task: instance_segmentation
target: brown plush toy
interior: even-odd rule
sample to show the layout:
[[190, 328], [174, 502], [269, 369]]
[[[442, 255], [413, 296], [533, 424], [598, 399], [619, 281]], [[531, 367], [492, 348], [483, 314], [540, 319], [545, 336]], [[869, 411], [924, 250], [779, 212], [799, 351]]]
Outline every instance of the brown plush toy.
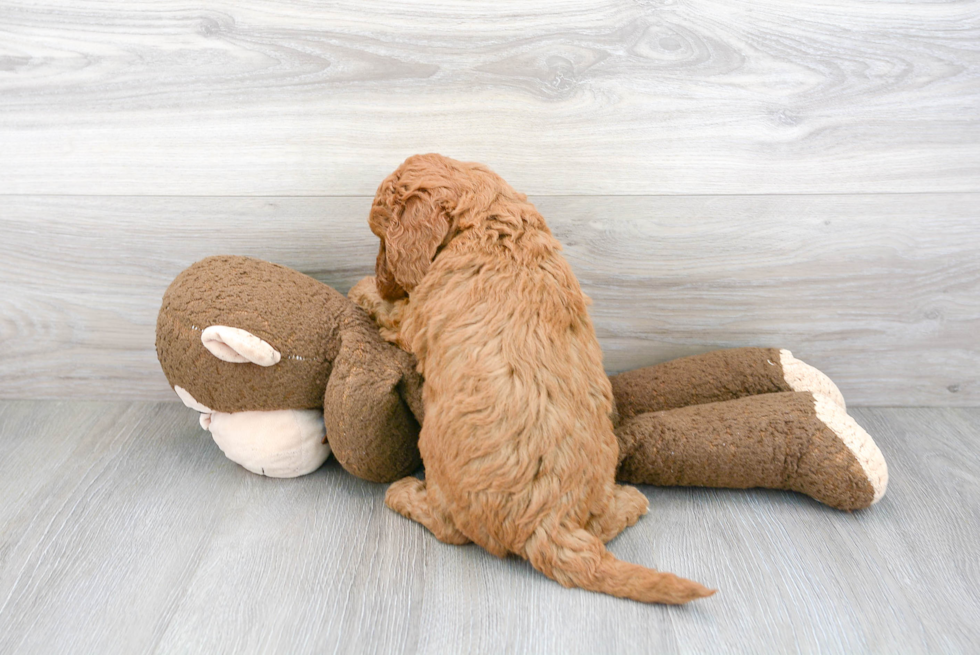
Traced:
[[414, 472], [421, 462], [417, 447], [421, 404], [410, 408], [405, 404], [420, 397], [421, 381], [412, 356], [383, 340], [370, 317], [334, 289], [294, 270], [248, 257], [220, 256], [201, 260], [179, 274], [165, 293], [157, 321], [156, 342], [158, 357], [167, 379], [185, 405], [201, 412], [201, 424], [229, 458], [255, 473], [276, 477], [295, 477], [316, 470], [333, 451], [346, 470], [372, 481], [387, 481]]
[[[227, 456], [255, 473], [290, 478], [316, 470], [332, 451], [346, 471], [375, 482], [390, 482], [416, 470], [421, 465], [417, 447], [419, 424], [423, 419], [421, 382], [412, 356], [384, 341], [366, 313], [332, 288], [286, 267], [244, 257], [205, 258], [178, 275], [165, 294], [157, 325], [157, 352], [168, 381], [186, 405], [202, 413], [201, 422]], [[741, 348], [706, 353], [620, 374], [611, 378], [618, 416], [614, 418], [621, 451], [617, 479], [636, 484], [785, 489], [804, 493], [832, 507], [849, 510], [864, 508], [881, 499], [887, 484], [887, 465], [873, 440], [847, 413], [841, 394], [827, 376], [780, 349]], [[374, 284], [370, 277], [350, 291], [355, 296], [361, 284]]]

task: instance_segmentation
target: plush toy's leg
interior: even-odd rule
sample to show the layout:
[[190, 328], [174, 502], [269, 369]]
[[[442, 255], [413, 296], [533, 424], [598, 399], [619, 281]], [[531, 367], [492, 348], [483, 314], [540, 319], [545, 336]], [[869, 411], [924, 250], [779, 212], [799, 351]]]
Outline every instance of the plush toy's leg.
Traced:
[[616, 375], [610, 378], [620, 419], [624, 420], [643, 413], [735, 399], [753, 395], [791, 391], [807, 391], [827, 397], [844, 408], [844, 400], [836, 386], [829, 378], [818, 370], [794, 358], [788, 350], [768, 348], [740, 348], [718, 351], [682, 358]]
[[386, 492], [385, 501], [387, 506], [400, 514], [421, 524], [432, 532], [437, 539], [446, 543], [458, 545], [468, 544], [470, 540], [461, 532], [457, 529], [451, 517], [430, 502], [427, 493], [425, 481], [412, 477], [406, 477], [391, 484]]
[[888, 473], [885, 461], [871, 437], [833, 400], [806, 392], [780, 392], [643, 414], [623, 422], [616, 431], [621, 445], [621, 460], [617, 477], [620, 481], [643, 484], [742, 488], [761, 487], [799, 491], [833, 507], [848, 510], [864, 508], [878, 501], [886, 491]]
[[622, 485], [616, 485], [613, 498], [605, 514], [593, 517], [586, 526], [587, 530], [599, 538], [605, 543], [611, 540], [626, 528], [635, 524], [639, 518], [647, 512], [649, 503], [646, 497], [634, 487]]

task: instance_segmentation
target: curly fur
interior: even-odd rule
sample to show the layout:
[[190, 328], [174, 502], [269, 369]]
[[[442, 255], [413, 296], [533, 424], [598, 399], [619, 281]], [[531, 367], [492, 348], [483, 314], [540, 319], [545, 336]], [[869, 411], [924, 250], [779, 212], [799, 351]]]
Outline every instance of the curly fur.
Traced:
[[603, 370], [601, 351], [586, 309], [588, 301], [540, 213], [527, 200], [487, 167], [432, 155], [411, 157], [380, 185], [370, 213], [370, 228], [381, 240], [375, 280], [363, 280], [350, 296], [373, 315], [386, 338], [415, 354], [425, 381], [423, 393], [427, 411], [419, 442], [427, 479], [405, 478], [390, 486], [385, 499], [390, 508], [425, 525], [442, 541], [458, 544], [473, 541], [497, 556], [515, 553], [559, 583], [647, 602], [682, 603], [714, 593], [694, 582], [615, 559], [603, 545], [647, 511], [647, 499], [634, 488], [614, 484], [618, 447], [610, 417], [613, 408], [611, 386]]

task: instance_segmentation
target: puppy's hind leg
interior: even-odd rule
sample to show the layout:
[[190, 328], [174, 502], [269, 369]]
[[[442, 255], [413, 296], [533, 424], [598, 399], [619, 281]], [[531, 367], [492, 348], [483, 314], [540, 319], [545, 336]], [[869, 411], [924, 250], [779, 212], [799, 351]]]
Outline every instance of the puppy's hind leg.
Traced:
[[386, 493], [385, 502], [388, 507], [402, 515], [419, 523], [430, 530], [436, 538], [445, 543], [460, 545], [470, 543], [470, 539], [457, 529], [451, 517], [440, 508], [435, 506], [431, 503], [427, 493], [425, 481], [412, 477], [406, 477], [391, 484]]
[[613, 496], [605, 513], [591, 518], [585, 528], [605, 543], [611, 540], [626, 528], [635, 524], [639, 518], [647, 512], [649, 503], [646, 497], [635, 487], [622, 485], [615, 485]]

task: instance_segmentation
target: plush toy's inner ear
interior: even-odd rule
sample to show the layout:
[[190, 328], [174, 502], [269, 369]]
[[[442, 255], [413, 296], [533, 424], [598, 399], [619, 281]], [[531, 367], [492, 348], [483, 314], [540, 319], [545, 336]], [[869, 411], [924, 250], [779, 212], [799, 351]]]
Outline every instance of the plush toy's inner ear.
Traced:
[[385, 236], [385, 260], [392, 277], [401, 288], [408, 292], [418, 285], [429, 269], [438, 250], [448, 235], [450, 227], [448, 217], [428, 195], [415, 195], [407, 200], [400, 215], [388, 225]]
[[236, 363], [252, 363], [265, 367], [271, 366], [278, 363], [281, 359], [281, 354], [268, 343], [243, 329], [225, 326], [210, 326], [203, 331], [201, 338], [203, 345], [217, 358], [227, 362]]

